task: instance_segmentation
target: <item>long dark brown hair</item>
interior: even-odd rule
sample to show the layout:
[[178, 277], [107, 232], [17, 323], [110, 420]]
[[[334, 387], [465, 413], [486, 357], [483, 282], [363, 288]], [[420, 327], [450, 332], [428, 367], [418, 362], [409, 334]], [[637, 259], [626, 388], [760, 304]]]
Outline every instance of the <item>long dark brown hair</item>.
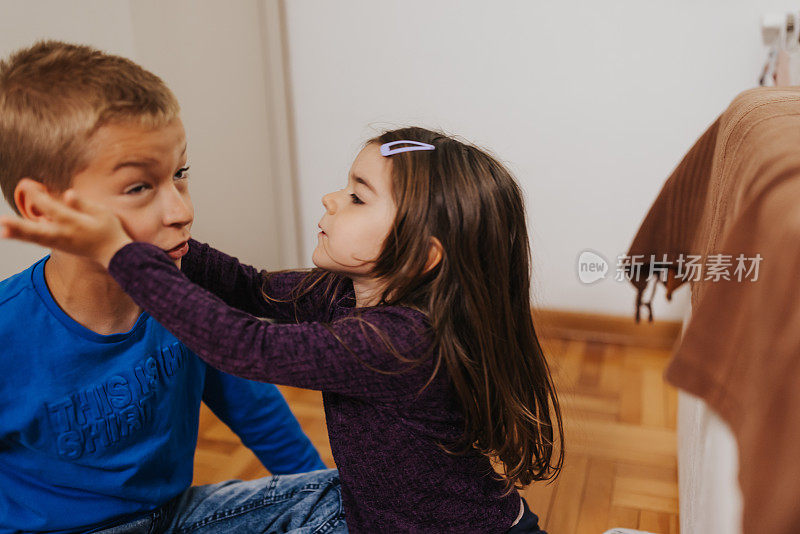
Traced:
[[[506, 491], [539, 480], [555, 478], [562, 468], [564, 452], [562, 419], [554, 384], [532, 320], [530, 293], [531, 263], [523, 195], [514, 178], [500, 162], [485, 151], [443, 133], [415, 127], [386, 131], [365, 144], [410, 140], [433, 144], [434, 151], [411, 151], [390, 156], [393, 194], [398, 213], [370, 274], [384, 282], [380, 305], [411, 306], [427, 314], [434, 332], [434, 376], [444, 366], [453, 383], [465, 416], [464, 434], [456, 444], [439, 444], [451, 454], [463, 454], [475, 450], [502, 463]], [[344, 276], [315, 268], [294, 297], [299, 297], [319, 283], [326, 284], [326, 293], [333, 296], [341, 287]], [[443, 250], [441, 261], [426, 273], [432, 237], [438, 238]]]

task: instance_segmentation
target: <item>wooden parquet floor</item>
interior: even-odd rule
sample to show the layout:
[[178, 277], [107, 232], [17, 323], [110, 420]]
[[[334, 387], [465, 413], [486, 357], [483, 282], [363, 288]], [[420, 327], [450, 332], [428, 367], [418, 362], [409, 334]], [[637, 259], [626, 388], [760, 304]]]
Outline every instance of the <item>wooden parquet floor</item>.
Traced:
[[[662, 374], [669, 357], [669, 350], [546, 338], [542, 343], [551, 365], [561, 400], [565, 426], [565, 468], [554, 483], [536, 483], [525, 489], [524, 494], [532, 509], [540, 518], [540, 525], [552, 534], [599, 534], [612, 527], [636, 528], [659, 534], [678, 534], [678, 496], [676, 450], [676, 391], [663, 381]], [[199, 440], [195, 458], [195, 484], [205, 484], [231, 478], [250, 479], [268, 474], [254, 456], [206, 407], [202, 408]], [[280, 387], [293, 411], [328, 466], [334, 467], [325, 426], [321, 395], [317, 392]]]

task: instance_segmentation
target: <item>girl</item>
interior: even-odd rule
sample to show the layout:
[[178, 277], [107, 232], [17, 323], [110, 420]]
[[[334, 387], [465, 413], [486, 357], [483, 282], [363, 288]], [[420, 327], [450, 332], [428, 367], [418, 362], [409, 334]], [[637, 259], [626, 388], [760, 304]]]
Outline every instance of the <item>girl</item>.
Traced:
[[351, 533], [408, 532], [540, 532], [537, 519], [515, 489], [535, 481], [556, 477], [563, 463], [563, 433], [559, 406], [548, 367], [533, 326], [530, 305], [530, 256], [522, 194], [514, 179], [498, 161], [480, 149], [437, 132], [419, 128], [405, 128], [387, 132], [368, 141], [353, 163], [346, 187], [323, 197], [324, 211], [311, 271], [262, 272], [192, 239], [179, 271], [164, 250], [151, 244], [131, 241], [114, 214], [67, 191], [62, 202], [42, 193], [35, 202], [52, 223], [3, 218], [4, 236], [30, 241], [93, 258], [103, 265], [132, 298], [199, 356], [217, 368], [241, 377], [322, 391], [332, 451], [340, 474], [346, 522]]

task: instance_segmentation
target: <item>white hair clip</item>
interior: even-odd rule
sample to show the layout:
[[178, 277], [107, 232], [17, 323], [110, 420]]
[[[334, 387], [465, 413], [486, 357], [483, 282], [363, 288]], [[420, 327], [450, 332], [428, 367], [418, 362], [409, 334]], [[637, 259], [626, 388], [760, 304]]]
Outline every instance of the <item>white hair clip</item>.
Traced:
[[[426, 150], [434, 150], [435, 148], [433, 145], [421, 142], [409, 140], [399, 140], [392, 142], [386, 143], [380, 146], [380, 151], [381, 155], [386, 156], [409, 151]], [[409, 144], [413, 146], [406, 146], [398, 148], [390, 148], [398, 144]]]

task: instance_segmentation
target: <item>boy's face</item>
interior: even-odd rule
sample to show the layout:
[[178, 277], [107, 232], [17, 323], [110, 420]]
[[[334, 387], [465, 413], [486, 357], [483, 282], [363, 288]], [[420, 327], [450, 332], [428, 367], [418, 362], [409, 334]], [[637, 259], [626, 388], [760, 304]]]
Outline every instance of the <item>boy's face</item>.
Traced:
[[100, 127], [90, 140], [88, 150], [89, 166], [73, 177], [72, 186], [80, 196], [102, 204], [114, 211], [133, 240], [151, 243], [165, 250], [180, 268], [180, 259], [188, 250], [187, 246], [168, 252], [177, 246], [185, 244], [189, 238], [194, 212], [188, 189], [186, 142], [185, 133], [181, 119], [176, 119], [163, 128], [151, 130], [130, 124], [111, 124]]

